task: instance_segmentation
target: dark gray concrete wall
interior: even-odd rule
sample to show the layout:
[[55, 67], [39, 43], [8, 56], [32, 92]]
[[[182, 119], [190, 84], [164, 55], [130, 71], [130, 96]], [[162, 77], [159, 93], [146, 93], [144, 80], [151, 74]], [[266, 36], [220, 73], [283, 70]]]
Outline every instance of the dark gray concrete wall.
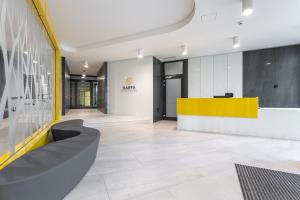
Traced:
[[295, 46], [290, 46], [275, 48], [251, 51], [247, 51], [243, 53], [243, 93], [244, 97], [259, 97], [259, 103], [260, 107], [271, 107], [294, 108], [300, 107], [300, 45], [293, 45]]
[[69, 67], [67, 61], [65, 57], [62, 57], [61, 60], [61, 75], [62, 93], [62, 105], [61, 107], [62, 111], [62, 115], [65, 115], [68, 111], [70, 108], [70, 72]]
[[108, 108], [108, 97], [107, 78], [108, 74], [107, 73], [107, 64], [108, 66], [107, 62], [105, 62], [100, 69], [97, 74], [99, 84], [98, 85], [98, 106], [100, 111], [106, 114], [107, 114]]
[[164, 96], [163, 83], [163, 67], [162, 62], [161, 62], [156, 58], [154, 56], [153, 61], [153, 121], [156, 122], [162, 119], [163, 117]]

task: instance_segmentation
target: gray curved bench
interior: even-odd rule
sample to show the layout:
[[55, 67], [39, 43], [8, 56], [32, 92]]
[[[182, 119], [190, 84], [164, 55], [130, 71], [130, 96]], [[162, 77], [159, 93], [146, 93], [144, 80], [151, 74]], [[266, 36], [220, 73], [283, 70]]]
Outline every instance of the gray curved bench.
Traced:
[[0, 199], [7, 200], [61, 200], [76, 186], [92, 165], [96, 157], [100, 136], [100, 132], [95, 129], [84, 127], [82, 120], [72, 120], [56, 124], [51, 129], [53, 136], [54, 142], [48, 144], [38, 149], [32, 151], [19, 158], [3, 169], [0, 173]]

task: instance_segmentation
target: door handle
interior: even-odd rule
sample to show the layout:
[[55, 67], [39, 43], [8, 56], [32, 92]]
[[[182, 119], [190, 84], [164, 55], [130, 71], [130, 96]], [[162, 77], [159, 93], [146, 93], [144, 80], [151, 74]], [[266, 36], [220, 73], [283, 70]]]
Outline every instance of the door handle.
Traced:
[[12, 112], [15, 112], [16, 111], [16, 107], [14, 105], [12, 108]]

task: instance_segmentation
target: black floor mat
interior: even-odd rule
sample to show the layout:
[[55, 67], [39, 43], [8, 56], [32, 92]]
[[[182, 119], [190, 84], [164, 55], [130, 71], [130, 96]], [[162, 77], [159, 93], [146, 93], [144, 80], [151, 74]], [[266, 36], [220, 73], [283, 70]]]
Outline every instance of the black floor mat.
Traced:
[[235, 165], [241, 187], [243, 195], [245, 200], [300, 200], [300, 175], [271, 170], [267, 169], [248, 166], [236, 164]]

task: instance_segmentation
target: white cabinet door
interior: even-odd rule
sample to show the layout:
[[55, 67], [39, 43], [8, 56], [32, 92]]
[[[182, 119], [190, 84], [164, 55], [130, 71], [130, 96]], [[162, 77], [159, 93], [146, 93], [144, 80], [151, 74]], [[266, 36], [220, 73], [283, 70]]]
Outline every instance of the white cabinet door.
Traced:
[[203, 98], [209, 98], [213, 97], [213, 75], [214, 68], [213, 65], [213, 56], [208, 56], [204, 57], [201, 57], [201, 82], [200, 80], [201, 96]]
[[189, 67], [188, 68], [188, 97], [191, 98], [197, 98], [201, 97], [200, 87], [201, 83], [201, 62], [200, 64], [201, 60], [200, 58], [193, 58], [188, 60]]
[[214, 74], [213, 86], [214, 84], [213, 95], [216, 96], [224, 96], [227, 91], [228, 83], [228, 79], [227, 75], [228, 71], [228, 56], [226, 55], [216, 55], [218, 56], [214, 56], [214, 69], [213, 76]]
[[228, 55], [228, 92], [233, 93], [234, 93], [234, 97], [242, 97], [243, 95], [243, 71], [243, 57], [242, 52], [237, 52], [239, 53], [233, 53]]

